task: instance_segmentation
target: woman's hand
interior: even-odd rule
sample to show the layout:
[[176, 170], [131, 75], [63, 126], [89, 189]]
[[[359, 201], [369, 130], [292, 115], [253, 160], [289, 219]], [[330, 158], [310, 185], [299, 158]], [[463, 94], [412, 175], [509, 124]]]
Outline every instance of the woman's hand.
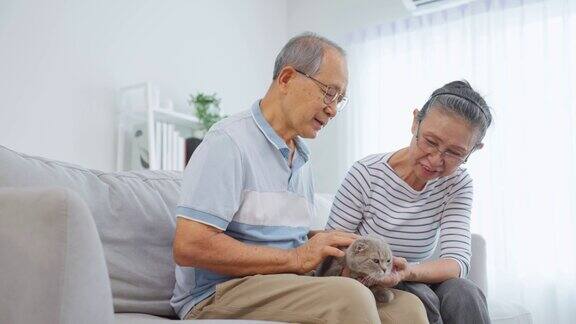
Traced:
[[412, 273], [412, 269], [405, 258], [399, 257], [393, 257], [393, 268], [390, 274], [384, 277], [385, 278], [377, 283], [377, 284], [384, 287], [389, 288], [393, 287], [397, 285], [401, 282], [406, 280], [410, 278]]

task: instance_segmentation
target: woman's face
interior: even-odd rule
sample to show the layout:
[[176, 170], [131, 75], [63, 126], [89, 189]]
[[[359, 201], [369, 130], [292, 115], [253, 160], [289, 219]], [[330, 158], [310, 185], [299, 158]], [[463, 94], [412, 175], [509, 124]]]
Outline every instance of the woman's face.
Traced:
[[[417, 177], [424, 182], [452, 174], [467, 156], [474, 148], [478, 137], [478, 130], [461, 117], [438, 107], [431, 107], [422, 121], [418, 122], [417, 116], [418, 110], [414, 110], [414, 118], [412, 126], [412, 131], [413, 137], [409, 149], [409, 159]], [[478, 149], [483, 145], [479, 143], [475, 148]]]

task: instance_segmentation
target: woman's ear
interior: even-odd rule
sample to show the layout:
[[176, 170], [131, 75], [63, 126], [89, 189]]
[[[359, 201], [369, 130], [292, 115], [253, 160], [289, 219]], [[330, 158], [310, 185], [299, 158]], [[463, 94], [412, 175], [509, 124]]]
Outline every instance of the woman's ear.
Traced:
[[419, 110], [418, 109], [414, 109], [413, 114], [413, 120], [411, 128], [412, 135], [414, 135], [416, 134], [419, 122], [418, 119]]

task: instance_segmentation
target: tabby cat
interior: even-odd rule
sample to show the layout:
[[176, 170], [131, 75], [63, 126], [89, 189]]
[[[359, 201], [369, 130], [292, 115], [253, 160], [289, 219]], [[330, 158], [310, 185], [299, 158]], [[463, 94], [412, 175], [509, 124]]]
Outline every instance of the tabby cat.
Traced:
[[345, 256], [339, 258], [333, 257], [328, 257], [320, 265], [316, 271], [316, 276], [340, 276], [346, 268], [349, 270], [350, 277], [357, 280], [369, 288], [374, 294], [376, 301], [383, 303], [389, 302], [394, 299], [394, 294], [390, 289], [377, 285], [376, 283], [392, 272], [392, 253], [387, 243], [383, 240], [379, 238], [371, 236], [364, 236], [353, 242], [345, 251]]

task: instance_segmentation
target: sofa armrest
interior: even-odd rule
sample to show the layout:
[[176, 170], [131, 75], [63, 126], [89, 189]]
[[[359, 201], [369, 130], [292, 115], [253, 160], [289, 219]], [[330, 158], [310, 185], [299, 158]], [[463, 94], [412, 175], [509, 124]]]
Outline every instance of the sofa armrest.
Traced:
[[[467, 278], [472, 281], [487, 295], [486, 255], [486, 244], [484, 238], [478, 234], [472, 233], [471, 240], [472, 248], [472, 255], [470, 265], [470, 270], [468, 274]], [[430, 258], [430, 260], [434, 260], [439, 258], [440, 252], [439, 244], [437, 245], [434, 252]]]
[[66, 189], [52, 187], [34, 188], [0, 188], [0, 267], [0, 323], [114, 323], [112, 300], [109, 280], [102, 248], [94, 222], [88, 209], [78, 195]]
[[486, 254], [486, 243], [484, 239], [481, 235], [472, 233], [472, 249], [471, 268], [467, 278], [474, 282], [484, 293], [486, 295], [488, 294], [487, 287], [487, 277]]

